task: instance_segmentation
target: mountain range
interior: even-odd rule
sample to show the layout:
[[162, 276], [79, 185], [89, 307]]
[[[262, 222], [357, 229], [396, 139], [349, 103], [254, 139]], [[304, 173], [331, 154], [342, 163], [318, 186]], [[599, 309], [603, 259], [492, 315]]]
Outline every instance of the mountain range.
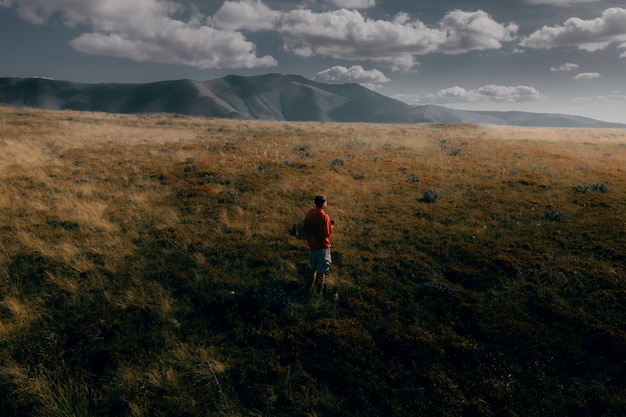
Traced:
[[169, 113], [218, 118], [252, 119], [286, 121], [319, 121], [385, 123], [462, 123], [541, 127], [602, 128], [626, 128], [625, 124], [611, 123], [583, 117], [561, 114], [508, 111], [463, 111], [435, 105], [412, 106], [368, 89], [358, 84], [331, 84], [316, 82], [298, 75], [267, 74], [249, 77], [233, 75], [206, 81], [197, 81], [185, 79], [136, 84], [118, 83], [101, 83], [93, 84], [38, 78], [0, 78], [0, 101], [9, 105], [60, 110], [72, 110], [130, 114]]

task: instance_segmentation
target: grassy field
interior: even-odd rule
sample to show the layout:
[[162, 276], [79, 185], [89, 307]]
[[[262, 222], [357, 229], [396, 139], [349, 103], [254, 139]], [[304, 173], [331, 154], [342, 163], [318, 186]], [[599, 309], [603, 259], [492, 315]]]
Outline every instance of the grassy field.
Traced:
[[[170, 115], [137, 116], [46, 111], [0, 106], [0, 416], [463, 416], [626, 416], [626, 131], [497, 127], [466, 125], [385, 125], [214, 120]], [[317, 193], [326, 193], [335, 227], [332, 276], [324, 296], [309, 294], [308, 250], [297, 229]]]

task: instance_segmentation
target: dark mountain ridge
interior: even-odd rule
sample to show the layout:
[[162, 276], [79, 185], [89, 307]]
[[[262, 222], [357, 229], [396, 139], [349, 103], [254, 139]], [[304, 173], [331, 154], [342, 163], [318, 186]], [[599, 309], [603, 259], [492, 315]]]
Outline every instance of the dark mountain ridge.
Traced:
[[434, 105], [412, 106], [375, 92], [357, 84], [335, 84], [319, 83], [297, 75], [266, 74], [248, 77], [233, 75], [206, 81], [196, 81], [185, 79], [136, 84], [116, 83], [89, 84], [39, 78], [0, 78], [0, 101], [9, 105], [61, 110], [71, 110], [134, 114], [157, 113], [170, 113], [220, 118], [276, 120], [281, 121], [318, 121], [388, 123], [465, 123], [522, 126], [552, 127], [626, 128], [625, 124], [611, 123], [572, 115], [501, 111], [462, 111]]

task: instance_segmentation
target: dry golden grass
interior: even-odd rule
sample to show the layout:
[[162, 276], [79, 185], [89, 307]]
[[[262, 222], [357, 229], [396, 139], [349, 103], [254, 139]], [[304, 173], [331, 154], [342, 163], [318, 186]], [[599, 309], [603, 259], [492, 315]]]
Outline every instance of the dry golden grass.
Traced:
[[[464, 125], [389, 125], [215, 120], [169, 115], [138, 116], [46, 111], [0, 106], [0, 280], [0, 398], [0, 415], [14, 415], [414, 415], [418, 408], [425, 415], [590, 415], [586, 409], [599, 402], [605, 415], [618, 415], [624, 406], [618, 374], [623, 368], [626, 223], [626, 130], [547, 129]], [[319, 192], [329, 196], [329, 213], [337, 223], [333, 241], [334, 264], [328, 298], [309, 300], [307, 248], [293, 230]], [[423, 202], [425, 191], [438, 194], [435, 203]], [[571, 375], [572, 359], [581, 370]], [[551, 399], [543, 395], [559, 386]]]

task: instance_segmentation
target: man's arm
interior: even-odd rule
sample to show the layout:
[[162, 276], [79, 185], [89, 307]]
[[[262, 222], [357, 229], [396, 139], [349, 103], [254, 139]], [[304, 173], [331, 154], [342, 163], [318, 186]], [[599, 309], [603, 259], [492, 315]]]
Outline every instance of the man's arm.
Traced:
[[333, 231], [333, 226], [330, 218], [327, 214], [325, 217], [325, 221], [326, 237], [330, 237], [332, 235]]

